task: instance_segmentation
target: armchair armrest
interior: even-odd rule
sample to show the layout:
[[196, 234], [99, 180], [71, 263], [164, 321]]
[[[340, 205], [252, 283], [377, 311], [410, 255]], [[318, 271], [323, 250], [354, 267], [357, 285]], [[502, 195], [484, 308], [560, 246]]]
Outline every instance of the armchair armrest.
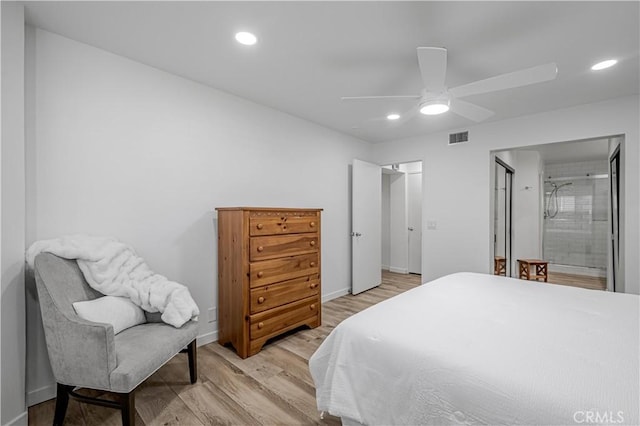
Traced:
[[44, 284], [40, 275], [36, 269], [36, 279], [48, 353], [53, 372], [57, 382], [63, 384], [88, 387], [105, 390], [110, 390], [110, 374], [117, 364], [115, 348], [113, 326], [109, 324], [89, 322], [60, 308]]

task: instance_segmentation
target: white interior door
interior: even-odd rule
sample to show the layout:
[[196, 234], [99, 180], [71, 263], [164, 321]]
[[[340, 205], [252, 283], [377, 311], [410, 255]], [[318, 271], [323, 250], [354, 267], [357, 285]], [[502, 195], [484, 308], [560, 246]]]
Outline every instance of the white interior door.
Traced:
[[422, 222], [422, 173], [409, 173], [407, 177], [408, 207], [408, 224], [409, 252], [408, 273], [421, 274], [421, 260], [422, 230], [421, 226]]
[[381, 283], [381, 166], [355, 159], [354, 158], [352, 172], [352, 294], [357, 294], [377, 286]]

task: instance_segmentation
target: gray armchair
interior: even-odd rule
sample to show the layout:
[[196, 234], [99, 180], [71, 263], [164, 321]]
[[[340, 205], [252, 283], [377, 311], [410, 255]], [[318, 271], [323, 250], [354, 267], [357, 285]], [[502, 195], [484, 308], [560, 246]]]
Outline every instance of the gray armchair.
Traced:
[[[57, 396], [53, 425], [59, 425], [63, 423], [70, 396], [82, 402], [121, 409], [123, 425], [133, 425], [135, 421], [135, 403], [134, 392], [135, 388], [179, 352], [188, 352], [191, 384], [197, 381], [197, 365], [196, 348], [197, 322], [190, 321], [179, 329], [161, 322], [158, 314], [146, 314], [147, 322], [127, 329], [115, 336], [112, 324], [89, 322], [77, 316], [73, 307], [74, 302], [94, 299], [103, 296], [88, 285], [75, 261], [66, 260], [49, 253], [40, 253], [35, 260], [35, 275], [48, 353], [54, 375], [57, 382]], [[88, 388], [112, 392], [118, 395], [117, 402], [88, 397], [75, 392], [74, 388]]]

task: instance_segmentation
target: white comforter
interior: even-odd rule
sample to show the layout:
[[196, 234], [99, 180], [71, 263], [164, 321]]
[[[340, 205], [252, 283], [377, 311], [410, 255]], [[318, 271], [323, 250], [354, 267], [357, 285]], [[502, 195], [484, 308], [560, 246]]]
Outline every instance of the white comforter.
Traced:
[[154, 273], [143, 260], [131, 247], [112, 238], [76, 235], [55, 239], [38, 241], [31, 245], [27, 252], [27, 262], [32, 267], [36, 255], [41, 252], [48, 252], [67, 259], [76, 259], [78, 265], [89, 285], [96, 290], [106, 295], [127, 297], [147, 312], [161, 312], [162, 321], [178, 328], [192, 319], [197, 320], [199, 310], [186, 286], [168, 280], [164, 276]]
[[387, 300], [345, 320], [328, 336], [308, 362], [316, 386], [318, 409], [368, 425], [485, 424], [523, 425], [640, 424], [639, 406], [640, 360], [639, 323], [640, 299], [637, 295], [618, 294], [470, 273], [459, 273], [444, 277]]

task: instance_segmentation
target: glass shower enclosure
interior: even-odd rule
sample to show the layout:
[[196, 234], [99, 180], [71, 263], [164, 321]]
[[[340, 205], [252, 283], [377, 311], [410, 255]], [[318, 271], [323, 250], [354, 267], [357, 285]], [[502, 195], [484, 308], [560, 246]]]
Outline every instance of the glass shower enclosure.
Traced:
[[608, 262], [608, 211], [609, 197], [608, 162], [604, 160], [579, 163], [555, 164], [545, 166], [544, 194], [543, 257], [551, 264], [562, 265], [562, 272], [583, 274], [588, 267], [592, 270], [592, 274], [605, 276]]

